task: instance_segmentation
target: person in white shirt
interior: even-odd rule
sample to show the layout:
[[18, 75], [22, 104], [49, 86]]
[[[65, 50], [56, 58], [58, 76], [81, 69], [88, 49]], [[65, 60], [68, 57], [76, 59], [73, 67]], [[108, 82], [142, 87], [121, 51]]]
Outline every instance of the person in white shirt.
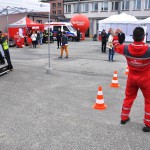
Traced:
[[108, 41], [107, 46], [107, 47], [109, 50], [108, 60], [111, 61], [113, 61], [114, 54], [113, 43], [112, 44], [113, 40], [113, 31], [110, 27], [109, 34]]
[[36, 48], [37, 42], [37, 35], [35, 31], [34, 30], [31, 36], [33, 48]]

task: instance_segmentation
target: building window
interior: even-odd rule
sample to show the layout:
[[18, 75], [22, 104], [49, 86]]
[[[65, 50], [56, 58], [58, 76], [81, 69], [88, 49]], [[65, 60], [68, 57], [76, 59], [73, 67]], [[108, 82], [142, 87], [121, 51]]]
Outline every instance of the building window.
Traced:
[[82, 12], [88, 12], [89, 10], [89, 4], [87, 3], [83, 3], [82, 7], [83, 6]]
[[66, 5], [66, 10], [65, 8], [66, 13], [71, 13], [71, 5]]
[[53, 15], [56, 15], [56, 11], [52, 11]]
[[79, 12], [79, 4], [74, 4], [74, 12]]
[[121, 10], [129, 10], [129, 0], [125, 0], [121, 2]]
[[119, 2], [113, 1], [112, 4], [112, 11], [117, 11], [119, 8]]
[[141, 0], [134, 0], [134, 10], [140, 10], [141, 8]]
[[61, 6], [61, 3], [58, 3], [58, 8], [62, 7]]
[[145, 9], [150, 9], [150, 0], [145, 0]]
[[108, 11], [108, 2], [101, 2], [101, 11]]
[[58, 13], [59, 15], [62, 14], [61, 10], [58, 10]]
[[56, 8], [56, 3], [52, 3], [52, 8]]
[[98, 11], [98, 2], [93, 2], [92, 5], [92, 11]]

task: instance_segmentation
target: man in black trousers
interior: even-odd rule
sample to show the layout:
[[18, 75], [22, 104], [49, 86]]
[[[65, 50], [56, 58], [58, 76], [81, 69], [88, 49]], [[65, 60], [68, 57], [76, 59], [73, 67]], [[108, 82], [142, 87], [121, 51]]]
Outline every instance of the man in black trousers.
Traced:
[[61, 43], [62, 33], [60, 29], [61, 28], [58, 28], [57, 35], [56, 34], [57, 42], [57, 48], [58, 50], [60, 45], [61, 47]]
[[80, 31], [78, 27], [77, 32], [77, 42], [81, 41], [80, 40]]
[[104, 29], [101, 33], [102, 41], [102, 53], [106, 53], [106, 46], [107, 40], [108, 36], [107, 38], [107, 34]]

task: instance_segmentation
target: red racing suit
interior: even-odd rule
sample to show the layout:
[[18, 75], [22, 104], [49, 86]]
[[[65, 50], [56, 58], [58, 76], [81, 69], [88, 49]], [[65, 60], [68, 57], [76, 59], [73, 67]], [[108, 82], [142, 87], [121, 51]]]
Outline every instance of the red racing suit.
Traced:
[[130, 111], [133, 103], [137, 95], [138, 89], [140, 88], [144, 97], [145, 103], [145, 107], [144, 124], [150, 127], [150, 47], [143, 42], [133, 42], [132, 44], [128, 45], [120, 45], [117, 37], [114, 37], [114, 43], [113, 41], [115, 51], [125, 56], [126, 58], [129, 69], [129, 71], [126, 88], [125, 94], [125, 98], [123, 103], [121, 116], [121, 120], [127, 120], [129, 116]]

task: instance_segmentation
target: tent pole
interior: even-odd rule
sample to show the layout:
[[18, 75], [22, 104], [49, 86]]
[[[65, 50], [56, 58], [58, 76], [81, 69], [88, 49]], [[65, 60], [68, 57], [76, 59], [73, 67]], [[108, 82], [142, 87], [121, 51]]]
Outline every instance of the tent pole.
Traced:
[[[51, 67], [50, 69], [50, 9], [49, 11], [49, 15], [48, 20], [49, 24], [48, 33], [48, 64], [47, 73], [50, 74], [52, 69]], [[50, 4], [50, 3], [49, 2], [49, 4]]]
[[7, 29], [7, 33], [8, 45], [9, 47], [9, 38], [8, 25], [8, 9], [6, 9], [6, 21]]

